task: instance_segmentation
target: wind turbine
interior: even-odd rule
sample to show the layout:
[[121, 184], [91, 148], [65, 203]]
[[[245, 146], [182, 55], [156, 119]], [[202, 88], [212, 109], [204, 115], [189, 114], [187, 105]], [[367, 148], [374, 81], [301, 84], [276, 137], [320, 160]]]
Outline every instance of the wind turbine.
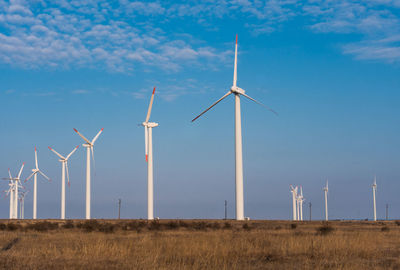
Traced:
[[23, 163], [17, 176], [13, 178], [11, 175], [10, 169], [8, 169], [9, 174], [9, 178], [3, 178], [3, 180], [7, 180], [13, 183], [13, 189], [11, 190], [10, 203], [10, 212], [13, 214], [10, 214], [10, 218], [13, 219], [17, 219], [18, 217], [18, 184], [20, 181], [20, 179], [25, 163]]
[[33, 199], [33, 219], [36, 219], [37, 217], [37, 174], [39, 173], [45, 178], [49, 181], [51, 181], [49, 177], [46, 176], [43, 172], [39, 170], [38, 165], [37, 150], [35, 146], [35, 165], [36, 165], [34, 169], [32, 169], [32, 174], [23, 182], [27, 182], [32, 176], [34, 176], [34, 180]]
[[10, 195], [10, 204], [9, 215], [9, 219], [11, 219], [13, 218], [14, 204], [14, 182], [10, 180], [9, 183], [9, 189], [3, 192], [6, 192], [6, 196]]
[[323, 188], [324, 192], [325, 200], [325, 220], [328, 221], [328, 179], [326, 182], [326, 186]]
[[20, 219], [24, 219], [24, 205], [25, 197], [28, 192], [28, 190], [24, 191], [21, 191], [20, 194], [19, 198], [20, 204]]
[[300, 186], [300, 195], [298, 196], [299, 208], [299, 216], [301, 216], [297, 219], [303, 221], [303, 203], [305, 200], [303, 195], [302, 186]]
[[152, 138], [152, 128], [157, 127], [159, 123], [152, 122], [148, 122], [150, 117], [156, 88], [154, 87], [150, 101], [145, 121], [141, 124], [145, 129], [145, 156], [147, 164], [148, 182], [148, 220], [154, 220], [154, 209], [153, 202], [154, 204], [153, 193], [153, 161]]
[[266, 108], [276, 114], [278, 114], [268, 107], [256, 100], [245, 94], [245, 90], [238, 87], [237, 86], [237, 34], [236, 36], [234, 69], [233, 84], [229, 91], [218, 100], [192, 120], [193, 122], [209, 110], [231, 94], [235, 94], [235, 165], [236, 205], [236, 220], [244, 220], [244, 206], [243, 183], [243, 169], [242, 146], [241, 116], [240, 95], [245, 97]]
[[81, 145], [87, 149], [87, 159], [86, 180], [86, 219], [90, 219], [91, 217], [91, 186], [90, 179], [91, 175], [90, 158], [92, 152], [92, 157], [94, 162], [94, 151], [93, 149], [95, 141], [96, 141], [102, 132], [104, 128], [101, 129], [94, 138], [90, 141], [80, 133], [74, 127], [74, 131], [87, 143], [85, 143]]
[[61, 155], [53, 149], [51, 147], [47, 147], [60, 158], [59, 161], [60, 161], [62, 166], [62, 170], [61, 197], [61, 219], [65, 219], [65, 170], [67, 174], [68, 187], [70, 185], [69, 176], [68, 164], [68, 160], [72, 154], [76, 151], [79, 146], [78, 144], [78, 146], [74, 148], [72, 152], [65, 157]]
[[372, 187], [373, 195], [373, 199], [374, 215], [374, 221], [378, 220], [377, 219], [376, 210], [376, 193], [377, 187], [376, 180], [376, 176], [375, 174], [374, 181]]
[[297, 192], [298, 188], [296, 185], [295, 189], [291, 184], [290, 187], [292, 195], [293, 209], [293, 220], [297, 220]]

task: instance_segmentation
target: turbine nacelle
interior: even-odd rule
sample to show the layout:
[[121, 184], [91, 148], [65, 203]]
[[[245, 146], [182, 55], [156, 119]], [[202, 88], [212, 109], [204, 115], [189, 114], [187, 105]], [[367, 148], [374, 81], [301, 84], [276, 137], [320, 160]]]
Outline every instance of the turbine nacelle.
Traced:
[[143, 121], [142, 126], [150, 128], [153, 128], [158, 126], [158, 123], [152, 122], [144, 122]]
[[231, 92], [235, 94], [239, 94], [243, 95], [245, 94], [245, 90], [242, 89], [236, 86], [232, 86], [230, 90]]
[[83, 144], [82, 145], [82, 146], [88, 148], [93, 147], [93, 145], [91, 144], [85, 143]]

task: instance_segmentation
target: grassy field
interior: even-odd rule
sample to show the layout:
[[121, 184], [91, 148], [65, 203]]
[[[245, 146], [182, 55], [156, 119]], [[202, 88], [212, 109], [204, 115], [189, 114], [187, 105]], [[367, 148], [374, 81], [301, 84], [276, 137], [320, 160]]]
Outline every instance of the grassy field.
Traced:
[[400, 222], [396, 221], [379, 222], [353, 221], [310, 222], [268, 221], [250, 221], [244, 222], [213, 220], [166, 220], [150, 222], [135, 220], [108, 220], [86, 221], [79, 220], [63, 221], [56, 220], [38, 221], [0, 221], [0, 269], [7, 269], [400, 269]]

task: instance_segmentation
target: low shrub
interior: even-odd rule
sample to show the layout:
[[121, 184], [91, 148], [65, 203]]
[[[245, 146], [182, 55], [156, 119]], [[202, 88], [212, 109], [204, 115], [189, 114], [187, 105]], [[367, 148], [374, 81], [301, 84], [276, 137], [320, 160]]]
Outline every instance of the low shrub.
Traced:
[[252, 228], [248, 225], [250, 224], [247, 223], [243, 224], [242, 228], [247, 231], [250, 231]]
[[3, 223], [0, 223], [0, 230], [3, 231], [7, 229], [7, 225]]
[[91, 232], [99, 228], [99, 225], [98, 221], [94, 220], [88, 220], [77, 224], [76, 227], [86, 231], [87, 232]]
[[294, 223], [293, 223], [291, 224], [290, 225], [291, 230], [292, 229], [296, 229], [298, 225]]
[[389, 227], [385, 226], [384, 225], [381, 229], [382, 232], [388, 232], [390, 230]]
[[400, 220], [396, 220], [395, 223], [397, 226], [400, 226]]
[[198, 221], [200, 222], [194, 222], [191, 224], [193, 229], [198, 230], [206, 230], [207, 228], [207, 223], [203, 221]]
[[58, 224], [57, 223], [53, 223], [46, 221], [39, 221], [41, 222], [37, 222], [29, 224], [24, 228], [28, 230], [33, 230], [41, 232], [45, 232], [49, 230], [54, 230], [58, 228]]
[[333, 232], [334, 230], [335, 229], [331, 226], [327, 224], [325, 224], [323, 225], [318, 228], [317, 229], [317, 233], [321, 235], [327, 235]]
[[232, 224], [228, 222], [225, 222], [223, 228], [224, 229], [232, 229]]
[[165, 227], [168, 229], [172, 230], [179, 229], [180, 225], [178, 222], [174, 221], [169, 221], [169, 222], [165, 224]]
[[7, 230], [10, 231], [14, 231], [20, 228], [20, 225], [12, 223], [8, 223], [7, 226]]
[[114, 224], [108, 223], [104, 223], [99, 225], [98, 229], [100, 232], [109, 233], [113, 233], [115, 230], [116, 226]]
[[151, 221], [148, 225], [148, 229], [151, 230], [156, 231], [161, 229], [161, 225], [159, 221], [158, 220], [155, 220]]
[[69, 220], [61, 226], [66, 229], [71, 229], [75, 227], [74, 223], [72, 222], [74, 221]]

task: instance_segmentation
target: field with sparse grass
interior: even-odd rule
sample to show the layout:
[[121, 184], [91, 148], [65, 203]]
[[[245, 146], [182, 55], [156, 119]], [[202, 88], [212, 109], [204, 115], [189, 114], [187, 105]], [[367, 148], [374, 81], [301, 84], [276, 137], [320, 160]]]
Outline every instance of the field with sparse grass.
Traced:
[[70, 220], [66, 221], [54, 220], [23, 220], [17, 221], [0, 220], [0, 269], [7, 269], [400, 269], [400, 221], [375, 222], [361, 221], [300, 222], [282, 221], [247, 221], [243, 222], [218, 220], [164, 220], [149, 222], [142, 220]]

